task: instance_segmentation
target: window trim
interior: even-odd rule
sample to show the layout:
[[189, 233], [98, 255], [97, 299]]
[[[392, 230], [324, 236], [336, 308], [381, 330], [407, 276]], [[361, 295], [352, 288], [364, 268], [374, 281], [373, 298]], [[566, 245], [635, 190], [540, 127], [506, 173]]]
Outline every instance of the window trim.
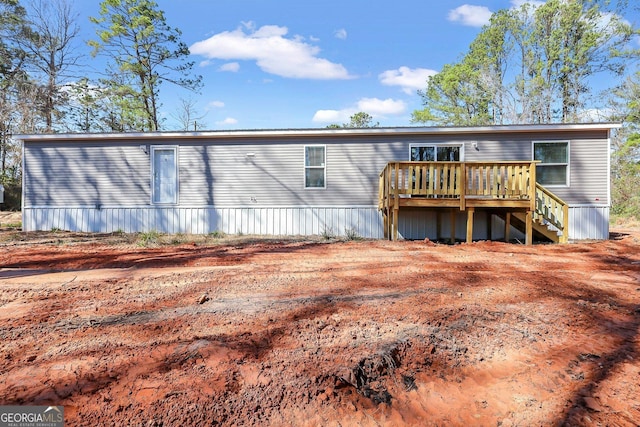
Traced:
[[[411, 162], [412, 149], [420, 147], [434, 147], [436, 150], [436, 157], [437, 155], [437, 147], [460, 147], [460, 162], [464, 161], [465, 155], [465, 142], [436, 143], [426, 142], [424, 143], [410, 143], [409, 148], [409, 159]], [[443, 161], [441, 160], [435, 160], [438, 161]]]
[[[179, 146], [175, 145], [151, 145], [149, 150], [150, 164], [150, 184], [151, 188], [150, 195], [150, 201], [152, 206], [175, 206], [179, 204], [179, 191], [180, 187], [179, 176]], [[175, 185], [175, 196], [173, 201], [169, 202], [155, 202], [155, 184], [154, 180], [155, 172], [155, 151], [173, 150], [174, 154]]]
[[[323, 190], [327, 188], [327, 148], [326, 144], [305, 144], [303, 151], [303, 166], [304, 170], [303, 177], [303, 188], [306, 190]], [[323, 148], [324, 161], [322, 166], [307, 166], [306, 162], [307, 154], [307, 148]], [[307, 186], [307, 182], [306, 178], [307, 174], [307, 169], [323, 169], [323, 187], [311, 187]]]
[[535, 144], [547, 144], [551, 143], [560, 144], [566, 144], [567, 148], [567, 163], [542, 163], [541, 161], [537, 161], [536, 168], [548, 166], [566, 166], [566, 175], [564, 184], [545, 184], [539, 183], [549, 188], [566, 188], [570, 187], [571, 165], [571, 144], [570, 140], [538, 140], [532, 141], [531, 148], [531, 157], [532, 161], [536, 161], [535, 156]]

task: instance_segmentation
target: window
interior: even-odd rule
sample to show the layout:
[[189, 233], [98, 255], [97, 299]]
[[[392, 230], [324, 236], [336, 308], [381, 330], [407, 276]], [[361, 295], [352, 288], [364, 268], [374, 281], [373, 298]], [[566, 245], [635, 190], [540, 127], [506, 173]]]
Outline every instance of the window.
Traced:
[[452, 145], [436, 144], [426, 145], [428, 144], [420, 145], [411, 145], [410, 157], [411, 161], [460, 161], [462, 156], [462, 145]]
[[325, 167], [326, 151], [326, 146], [305, 146], [305, 188], [326, 188], [326, 171]]
[[151, 146], [151, 153], [152, 195], [152, 204], [177, 204], [178, 200], [178, 176], [177, 147], [155, 146]]
[[533, 159], [541, 162], [536, 165], [536, 181], [542, 185], [553, 186], [561, 185], [566, 187], [569, 183], [568, 177], [569, 161], [569, 142], [565, 141], [556, 141], [552, 142], [533, 142]]

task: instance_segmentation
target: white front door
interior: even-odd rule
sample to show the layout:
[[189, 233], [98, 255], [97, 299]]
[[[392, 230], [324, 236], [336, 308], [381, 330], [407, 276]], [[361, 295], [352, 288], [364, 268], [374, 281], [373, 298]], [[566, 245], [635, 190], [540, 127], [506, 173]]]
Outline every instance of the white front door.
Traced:
[[178, 187], [177, 156], [177, 147], [152, 147], [152, 202], [155, 204], [177, 204]]

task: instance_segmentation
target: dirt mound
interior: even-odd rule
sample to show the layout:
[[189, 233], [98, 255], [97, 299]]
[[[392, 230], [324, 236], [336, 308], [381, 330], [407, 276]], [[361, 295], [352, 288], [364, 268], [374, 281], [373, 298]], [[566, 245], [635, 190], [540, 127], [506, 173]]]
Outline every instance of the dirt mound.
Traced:
[[145, 426], [256, 425], [597, 425], [637, 426], [640, 421], [640, 234], [625, 231], [609, 241], [564, 245], [525, 246], [488, 242], [451, 246], [413, 242], [364, 241], [327, 243], [297, 240], [236, 242], [231, 244], [185, 243], [149, 248], [108, 236], [74, 236], [72, 241], [58, 241], [49, 234], [29, 236], [19, 242], [5, 238], [0, 257], [0, 404], [64, 405], [67, 425], [141, 425]]

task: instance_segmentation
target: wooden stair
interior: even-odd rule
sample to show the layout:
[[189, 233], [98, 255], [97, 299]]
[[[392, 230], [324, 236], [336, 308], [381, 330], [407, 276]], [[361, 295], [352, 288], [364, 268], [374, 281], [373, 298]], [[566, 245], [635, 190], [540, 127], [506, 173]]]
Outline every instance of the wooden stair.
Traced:
[[[534, 237], [540, 240], [547, 240], [556, 243], [561, 243], [561, 235], [556, 231], [550, 228], [539, 218], [533, 220], [532, 225]], [[519, 212], [513, 212], [511, 215], [511, 225], [521, 232], [525, 233], [526, 227], [526, 214]], [[506, 221], [506, 216], [501, 214], [497, 215]]]
[[[535, 208], [532, 218], [532, 230], [534, 235], [538, 238], [544, 239], [556, 243], [568, 243], [569, 239], [568, 232], [568, 224], [569, 216], [567, 203], [544, 187], [536, 183]], [[512, 212], [510, 216], [510, 224], [523, 233], [526, 229], [526, 214], [521, 212]], [[507, 215], [502, 213], [497, 215], [506, 221]]]

